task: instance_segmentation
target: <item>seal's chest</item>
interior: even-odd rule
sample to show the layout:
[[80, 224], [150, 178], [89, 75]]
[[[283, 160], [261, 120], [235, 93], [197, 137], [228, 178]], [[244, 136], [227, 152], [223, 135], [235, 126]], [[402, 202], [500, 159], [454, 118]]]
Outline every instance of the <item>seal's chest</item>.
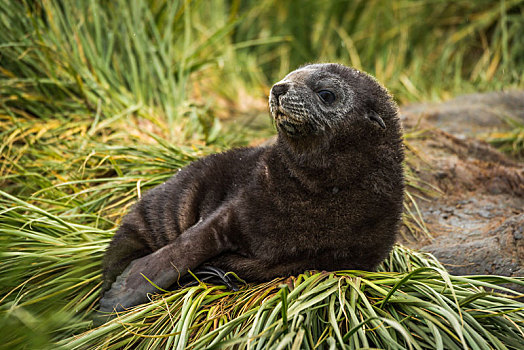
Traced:
[[348, 229], [355, 220], [354, 213], [351, 206], [351, 201], [339, 195], [340, 193], [318, 196], [311, 196], [304, 198], [289, 198], [278, 208], [273, 212], [275, 219], [275, 224], [274, 229], [287, 236], [290, 233], [306, 236], [314, 240], [318, 235], [320, 231], [323, 236], [341, 234]]

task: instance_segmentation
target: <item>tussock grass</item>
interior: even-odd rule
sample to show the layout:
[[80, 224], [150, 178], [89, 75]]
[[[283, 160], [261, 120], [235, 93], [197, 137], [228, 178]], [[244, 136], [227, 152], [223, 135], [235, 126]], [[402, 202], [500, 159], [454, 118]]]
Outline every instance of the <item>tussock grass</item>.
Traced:
[[265, 72], [276, 79], [299, 65], [309, 61], [340, 61], [371, 73], [387, 86], [400, 101], [446, 98], [457, 93], [522, 85], [524, 60], [523, 28], [524, 2], [520, 0], [508, 1], [471, 0], [449, 1], [391, 1], [385, 0], [371, 1], [319, 1], [279, 2], [267, 0], [259, 8], [246, 16], [250, 19], [241, 23], [235, 38], [242, 39], [253, 36], [268, 37], [273, 34], [286, 36], [289, 40], [272, 46], [272, 52], [264, 46], [254, 48]]
[[[516, 348], [522, 346], [522, 314], [515, 309], [524, 305], [495, 293], [487, 292], [483, 289], [503, 280], [498, 277], [479, 276], [466, 278], [449, 276], [439, 264], [428, 257], [397, 247], [378, 272], [342, 271], [334, 273], [306, 273], [293, 278], [247, 287], [236, 293], [224, 291], [222, 287], [201, 285], [155, 298], [151, 303], [119, 315], [119, 318], [103, 326], [62, 342], [67, 348], [92, 347], [101, 344], [108, 348], [127, 346], [139, 348], [169, 347], [178, 348], [218, 348], [235, 345], [239, 348], [252, 348], [267, 349], [289, 347], [304, 349], [315, 348], [433, 348], [446, 349], [475, 348], [504, 348], [503, 344]], [[392, 272], [391, 260], [409, 271]], [[514, 311], [506, 314], [508, 307]]]
[[[377, 272], [358, 271], [310, 272], [287, 279], [279, 279], [263, 284], [245, 286], [238, 292], [225, 291], [224, 287], [210, 286], [203, 284], [154, 297], [152, 302], [136, 307], [101, 327], [80, 334], [70, 335], [89, 327], [98, 296], [101, 257], [113, 231], [74, 223], [0, 191], [2, 211], [0, 215], [0, 231], [3, 243], [0, 283], [10, 289], [2, 298], [3, 326], [11, 331], [3, 338], [6, 344], [15, 345], [20, 336], [30, 330], [40, 335], [44, 334], [66, 348], [119, 348], [125, 346], [140, 348], [164, 347], [191, 348], [232, 345], [268, 348], [290, 345], [306, 348], [348, 345], [352, 348], [366, 347], [431, 348], [521, 348], [524, 344], [524, 304], [508, 297], [518, 294], [499, 285], [508, 282], [524, 285], [524, 279], [493, 276], [452, 276], [432, 257], [397, 246]], [[50, 325], [27, 321], [37, 316], [51, 319], [55, 332], [44, 333]], [[502, 290], [509, 295], [494, 293], [492, 289]]]
[[[101, 257], [124, 212], [144, 191], [162, 182], [186, 164], [209, 153], [248, 143], [255, 133], [236, 118], [220, 123], [218, 116], [235, 117], [240, 110], [250, 118], [260, 114], [269, 84], [307, 61], [327, 60], [350, 64], [376, 75], [400, 101], [444, 97], [457, 92], [522, 86], [522, 1], [373, 1], [306, 2], [244, 1], [111, 1], [81, 0], [64, 2], [43, 0], [39, 1], [8, 1], [0, 7], [0, 116], [0, 310], [1, 348], [136, 348], [233, 346], [259, 348], [321, 348], [358, 347], [522, 349], [522, 303], [510, 297], [516, 294], [500, 285], [509, 282], [523, 285], [523, 280], [491, 276], [451, 277], [434, 258], [397, 246], [379, 271], [308, 272], [290, 279], [246, 286], [236, 294], [215, 286], [201, 285], [153, 297], [153, 301], [120, 315], [118, 320], [91, 330], [97, 307]], [[406, 202], [405, 226], [414, 234], [429, 234], [417, 207], [417, 200], [439, 191], [420, 181], [407, 167], [409, 192]], [[419, 156], [408, 144], [419, 131], [406, 134], [407, 158]]]
[[0, 299], [1, 321], [3, 332], [3, 346], [14, 347], [25, 339], [25, 346], [34, 347], [49, 345], [49, 341], [61, 333], [66, 334], [83, 329], [90, 323], [86, 317], [96, 302], [98, 296], [96, 290], [100, 283], [100, 263], [105, 247], [109, 242], [112, 230], [104, 231], [93, 225], [83, 225], [68, 221], [38, 207], [0, 191], [0, 240], [1, 244], [0, 283], [2, 287], [2, 295]]
[[[2, 64], [1, 75], [9, 81], [0, 88], [0, 93], [11, 116], [39, 116], [52, 119], [62, 116], [69, 118], [69, 113], [91, 119], [92, 114], [97, 114], [91, 133], [102, 128], [107, 117], [112, 120], [136, 116], [146, 119], [159, 128], [158, 132], [169, 137], [191, 138], [193, 133], [199, 133], [213, 121], [205, 120], [205, 111], [187, 100], [187, 88], [189, 76], [216, 59], [221, 47], [215, 43], [231, 30], [233, 22], [224, 25], [210, 26], [206, 32], [193, 35], [191, 11], [193, 5], [188, 1], [186, 5], [169, 1], [160, 1], [150, 6], [145, 2], [112, 1], [108, 3], [81, 0], [74, 2], [38, 1], [32, 2], [10, 2], [0, 9], [1, 20], [9, 30], [0, 32], [0, 42], [2, 46]], [[197, 111], [200, 115], [193, 120]]]

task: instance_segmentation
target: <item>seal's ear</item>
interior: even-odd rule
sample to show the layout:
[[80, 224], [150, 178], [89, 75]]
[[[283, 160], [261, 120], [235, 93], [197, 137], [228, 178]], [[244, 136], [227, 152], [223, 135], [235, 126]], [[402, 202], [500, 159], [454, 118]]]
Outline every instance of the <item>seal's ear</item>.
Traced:
[[372, 110], [366, 114], [367, 118], [374, 122], [378, 123], [379, 125], [382, 129], [386, 129], [386, 126], [382, 118], [373, 110]]

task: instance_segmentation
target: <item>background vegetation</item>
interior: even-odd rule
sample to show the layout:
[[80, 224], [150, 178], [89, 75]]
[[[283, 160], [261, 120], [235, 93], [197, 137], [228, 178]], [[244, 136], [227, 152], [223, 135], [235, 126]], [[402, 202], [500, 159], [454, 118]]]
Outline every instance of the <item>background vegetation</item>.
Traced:
[[[406, 1], [237, 1], [98, 0], [44, 1], [6, 1], [0, 8], [0, 323], [3, 348], [53, 348], [56, 341], [67, 347], [110, 346], [204, 346], [233, 338], [264, 346], [326, 347], [331, 346], [387, 346], [392, 340], [400, 347], [469, 347], [522, 348], [522, 303], [483, 290], [506, 280], [495, 277], [452, 278], [432, 259], [398, 247], [379, 273], [346, 272], [335, 275], [303, 275], [279, 288], [281, 281], [244, 289], [240, 295], [202, 286], [155, 301], [130, 314], [125, 326], [115, 321], [78, 339], [70, 336], [88, 330], [97, 304], [101, 256], [122, 215], [140, 193], [168, 178], [176, 169], [203, 155], [263, 139], [273, 133], [266, 110], [266, 97], [270, 84], [301, 64], [313, 61], [338, 61], [372, 73], [391, 90], [399, 102], [442, 99], [464, 92], [522, 88], [524, 75], [524, 1]], [[412, 200], [406, 206], [412, 230], [424, 230]], [[412, 187], [425, 187], [411, 177]], [[159, 307], [174, 308], [161, 313]]]

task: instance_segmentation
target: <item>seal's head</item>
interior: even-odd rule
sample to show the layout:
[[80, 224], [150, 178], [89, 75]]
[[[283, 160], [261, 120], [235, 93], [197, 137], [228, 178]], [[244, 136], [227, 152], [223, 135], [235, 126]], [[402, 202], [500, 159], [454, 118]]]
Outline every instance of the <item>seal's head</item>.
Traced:
[[304, 66], [292, 72], [272, 87], [269, 98], [270, 112], [280, 134], [291, 141], [295, 141], [317, 137], [325, 138], [334, 135], [352, 139], [356, 137], [384, 138], [392, 132], [399, 133], [398, 110], [389, 93], [372, 77], [355, 69], [338, 64], [313, 64]]

